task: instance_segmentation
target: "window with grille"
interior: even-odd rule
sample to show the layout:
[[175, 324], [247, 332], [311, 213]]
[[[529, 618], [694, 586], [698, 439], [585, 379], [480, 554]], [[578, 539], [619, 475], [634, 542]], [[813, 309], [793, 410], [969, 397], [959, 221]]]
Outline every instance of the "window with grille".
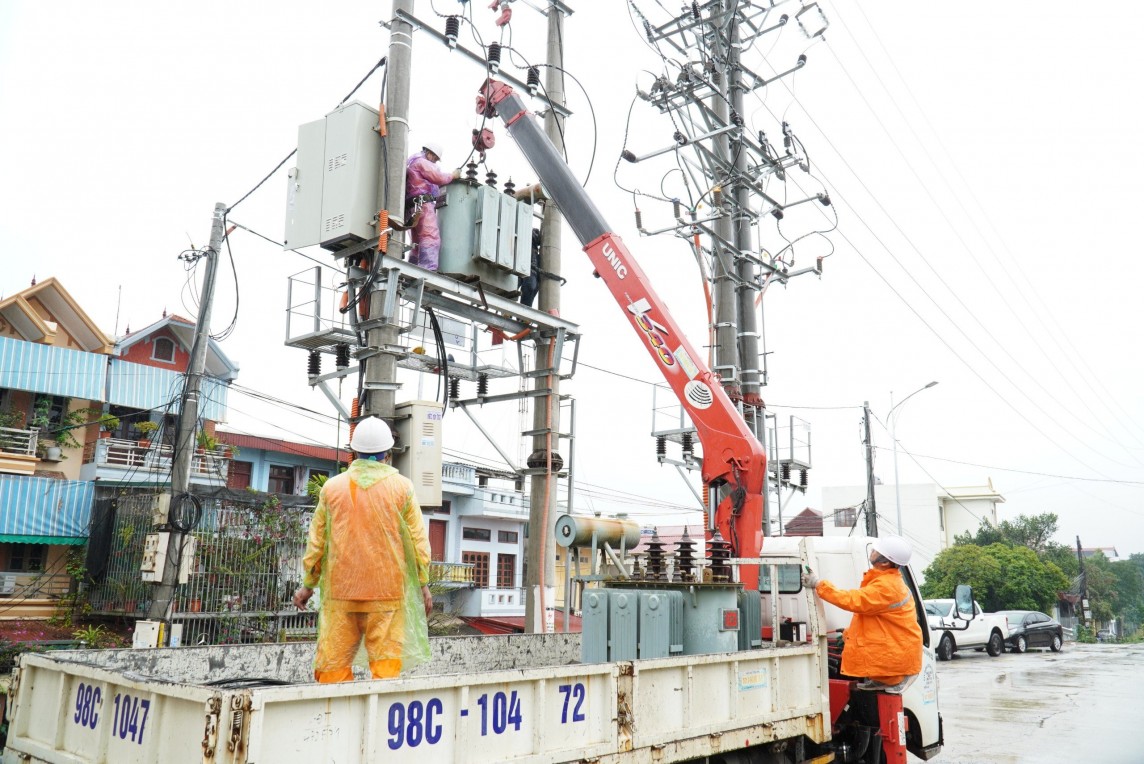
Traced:
[[286, 466], [271, 465], [269, 471], [268, 492], [272, 493], [287, 494], [293, 494], [295, 482], [294, 478], [295, 474], [294, 467]]
[[152, 347], [152, 359], [165, 362], [172, 363], [175, 361], [175, 343], [169, 338], [163, 337], [159, 337], [154, 340]]
[[855, 525], [856, 521], [856, 507], [848, 507], [834, 510], [834, 523], [835, 527], [851, 527]]
[[518, 542], [518, 532], [514, 531], [506, 531], [502, 530], [498, 532], [498, 542], [503, 543], [512, 543], [514, 544]]
[[9, 548], [8, 570], [17, 572], [43, 571], [47, 546], [40, 544], [11, 544]]
[[462, 563], [474, 565], [473, 574], [473, 581], [475, 586], [479, 588], [488, 588], [489, 576], [489, 553], [485, 552], [461, 552]]
[[502, 589], [514, 588], [515, 582], [515, 577], [516, 555], [497, 554], [497, 569], [496, 582], [497, 588]]

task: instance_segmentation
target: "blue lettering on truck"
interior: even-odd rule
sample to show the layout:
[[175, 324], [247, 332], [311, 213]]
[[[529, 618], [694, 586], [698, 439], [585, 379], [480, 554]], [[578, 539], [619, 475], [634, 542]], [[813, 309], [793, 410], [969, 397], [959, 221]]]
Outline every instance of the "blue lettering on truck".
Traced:
[[[117, 693], [114, 698], [114, 708], [111, 733], [115, 736], [142, 745], [151, 703], [150, 699], [144, 699], [125, 693]], [[84, 728], [95, 730], [100, 722], [103, 697], [101, 688], [81, 683], [77, 687], [75, 707], [73, 722]]]
[[[389, 736], [387, 742], [389, 749], [416, 748], [423, 744], [434, 745], [442, 740], [444, 733], [444, 704], [440, 698], [432, 698], [426, 701], [414, 700], [407, 703], [397, 702], [389, 706], [387, 717]], [[523, 702], [517, 690], [506, 692], [484, 693], [477, 698], [475, 711], [479, 713], [480, 736], [499, 735], [520, 730], [524, 720]], [[561, 724], [583, 722], [587, 718], [583, 708], [586, 697], [586, 689], [583, 682], [558, 686], [558, 692], [562, 697]], [[468, 717], [471, 709], [459, 709], [459, 717]]]

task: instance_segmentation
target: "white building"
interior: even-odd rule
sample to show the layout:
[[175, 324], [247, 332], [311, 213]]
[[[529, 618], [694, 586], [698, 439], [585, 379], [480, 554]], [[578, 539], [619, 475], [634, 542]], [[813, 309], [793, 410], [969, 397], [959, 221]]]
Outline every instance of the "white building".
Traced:
[[519, 479], [511, 473], [494, 471], [458, 463], [444, 463], [442, 471], [443, 506], [422, 508], [437, 577], [455, 588], [448, 597], [447, 609], [465, 617], [524, 616], [522, 588], [526, 524], [529, 512], [527, 497], [522, 492]]
[[[900, 485], [900, 496], [902, 526], [901, 533], [914, 547], [914, 568], [920, 575], [939, 552], [953, 545], [955, 537], [966, 533], [975, 534], [982, 523], [998, 524], [997, 505], [1006, 499], [994, 489], [990, 479], [986, 485], [951, 488], [947, 489], [932, 483]], [[865, 535], [865, 519], [862, 508], [866, 495], [866, 486], [840, 486], [822, 489], [823, 535]], [[879, 535], [899, 535], [894, 485], [875, 485], [875, 505], [877, 510]]]

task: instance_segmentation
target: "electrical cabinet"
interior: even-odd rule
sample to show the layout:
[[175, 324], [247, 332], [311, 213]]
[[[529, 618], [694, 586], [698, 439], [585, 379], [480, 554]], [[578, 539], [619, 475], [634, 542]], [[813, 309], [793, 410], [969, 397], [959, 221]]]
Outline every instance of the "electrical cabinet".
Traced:
[[329, 250], [337, 250], [356, 242], [367, 240], [377, 235], [374, 219], [378, 211], [377, 192], [381, 142], [376, 130], [379, 118], [377, 111], [359, 102], [350, 102], [339, 107], [322, 119], [299, 126], [296, 166], [288, 172], [285, 247], [291, 249], [318, 244]]
[[393, 465], [413, 483], [419, 505], [433, 507], [442, 505], [441, 473], [442, 469], [442, 425], [443, 405], [434, 401], [408, 401], [395, 405], [395, 422], [398, 438], [393, 457]]
[[[165, 531], [148, 534], [145, 538], [142, 561], [140, 565], [141, 577], [144, 582], [161, 582], [166, 564], [170, 537], [170, 533]], [[182, 537], [182, 551], [179, 568], [178, 583], [183, 584], [187, 583], [193, 564], [196, 546], [196, 538], [189, 534]]]

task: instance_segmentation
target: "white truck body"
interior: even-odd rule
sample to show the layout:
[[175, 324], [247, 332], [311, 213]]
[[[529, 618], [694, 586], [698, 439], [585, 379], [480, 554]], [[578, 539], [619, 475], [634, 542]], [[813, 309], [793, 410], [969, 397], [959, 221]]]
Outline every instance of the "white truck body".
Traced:
[[[313, 643], [191, 647], [135, 650], [82, 650], [23, 655], [11, 686], [6, 762], [151, 764], [267, 764], [273, 762], [499, 762], [680, 762], [777, 741], [827, 742], [832, 730], [823, 604], [801, 586], [797, 592], [764, 597], [763, 620], [797, 618], [806, 623], [805, 641], [765, 640], [759, 650], [592, 664], [580, 664], [580, 634], [432, 638], [432, 661], [400, 679], [320, 685], [311, 681]], [[775, 539], [775, 560], [789, 567], [816, 566], [842, 584], [856, 586], [866, 568], [864, 539]], [[920, 745], [940, 743], [932, 653], [927, 648], [924, 675], [904, 697]], [[845, 626], [850, 614], [826, 618]]]
[[948, 660], [960, 649], [985, 649], [994, 658], [1003, 652], [1005, 640], [1008, 636], [1008, 625], [1005, 615], [985, 613], [978, 602], [974, 601], [974, 613], [971, 619], [961, 617], [958, 613], [953, 599], [934, 599], [925, 601], [928, 622], [938, 660]]

